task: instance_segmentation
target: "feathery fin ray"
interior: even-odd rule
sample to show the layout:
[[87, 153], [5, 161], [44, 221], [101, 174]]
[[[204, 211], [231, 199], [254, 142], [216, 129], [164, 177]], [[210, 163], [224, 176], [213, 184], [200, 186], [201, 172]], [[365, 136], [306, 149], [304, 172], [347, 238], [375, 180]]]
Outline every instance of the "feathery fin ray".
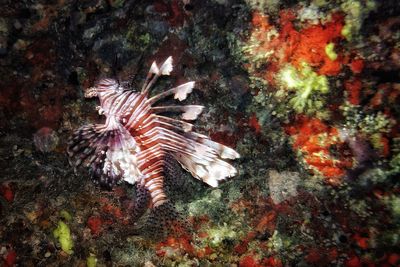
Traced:
[[204, 106], [198, 105], [187, 105], [183, 106], [168, 106], [152, 107], [151, 109], [154, 113], [175, 112], [182, 112], [181, 117], [185, 120], [196, 120], [198, 116], [199, 115], [200, 115], [204, 108]]
[[148, 93], [152, 86], [157, 80], [159, 76], [164, 75], [170, 75], [170, 73], [173, 69], [172, 62], [173, 61], [171, 56], [164, 61], [164, 62], [159, 69], [155, 61], [152, 64], [141, 91], [143, 95], [144, 94], [148, 94]]

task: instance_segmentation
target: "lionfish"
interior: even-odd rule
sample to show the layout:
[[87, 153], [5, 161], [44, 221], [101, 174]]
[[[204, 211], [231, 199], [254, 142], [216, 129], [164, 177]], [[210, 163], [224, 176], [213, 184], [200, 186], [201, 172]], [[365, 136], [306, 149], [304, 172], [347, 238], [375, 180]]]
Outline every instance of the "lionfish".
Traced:
[[[179, 162], [182, 167], [188, 171], [196, 178], [213, 187], [217, 186], [220, 181], [235, 175], [238, 171], [223, 159], [235, 159], [240, 157], [236, 151], [226, 146], [211, 140], [205, 135], [192, 131], [193, 125], [188, 122], [195, 120], [203, 110], [204, 106], [196, 105], [157, 106], [153, 105], [166, 97], [172, 95], [180, 101], [184, 100], [194, 87], [195, 83], [190, 81], [151, 97], [149, 95], [150, 90], [159, 77], [163, 75], [169, 75], [173, 68], [172, 63], [172, 57], [168, 57], [160, 67], [154, 60], [140, 92], [126, 88], [114, 79], [101, 79], [95, 86], [85, 90], [85, 98], [99, 97], [100, 104], [97, 108], [99, 114], [105, 116], [105, 124], [91, 124], [83, 126], [74, 132], [68, 144], [67, 152], [74, 166], [84, 165], [90, 169], [93, 180], [104, 186], [111, 187], [122, 180], [135, 185], [151, 200], [150, 207], [155, 208], [161, 206], [168, 201], [164, 188], [164, 177], [168, 162], [172, 158]], [[181, 120], [159, 115], [167, 112], [180, 113]]]

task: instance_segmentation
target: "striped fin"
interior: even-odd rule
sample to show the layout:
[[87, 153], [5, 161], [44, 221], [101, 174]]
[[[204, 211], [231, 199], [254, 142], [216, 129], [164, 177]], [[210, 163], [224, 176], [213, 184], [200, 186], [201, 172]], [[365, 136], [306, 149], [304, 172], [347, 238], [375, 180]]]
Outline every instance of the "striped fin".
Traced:
[[121, 176], [114, 172], [109, 172], [106, 176], [103, 170], [106, 165], [106, 154], [108, 150], [108, 137], [112, 134], [107, 132], [105, 125], [95, 124], [89, 124], [91, 125], [86, 125], [78, 129], [72, 136], [68, 144], [67, 152], [70, 160], [70, 164], [76, 168], [83, 164], [85, 167], [89, 167], [92, 175], [92, 178], [99, 182], [102, 186], [109, 187], [114, 183], [116, 183], [121, 180]]
[[[211, 147], [206, 144], [197, 142], [188, 138], [186, 142], [191, 145], [185, 146], [185, 149], [175, 150], [174, 154], [176, 158], [183, 168], [189, 171], [193, 176], [214, 187], [218, 186], [219, 181], [220, 181], [233, 176], [237, 173], [236, 169], [230, 164], [222, 159], [220, 151], [224, 150], [221, 148], [217, 150]], [[221, 146], [226, 147], [220, 144], [218, 144]]]
[[213, 141], [206, 136], [195, 132], [191, 132], [184, 135], [190, 139], [208, 146], [214, 149], [221, 158], [226, 159], [235, 159], [240, 158], [240, 155], [233, 149], [229, 147], [214, 141]]
[[182, 167], [188, 171], [196, 178], [204, 182], [213, 187], [217, 187], [220, 181], [224, 180], [237, 174], [237, 170], [233, 166], [226, 162], [218, 158], [207, 159], [204, 157], [195, 157], [185, 153], [181, 152], [176, 152], [175, 157], [182, 166]]
[[[191, 144], [198, 144], [197, 148], [201, 147], [206, 148], [214, 153], [223, 159], [235, 159], [240, 158], [240, 155], [233, 149], [217, 142], [213, 141], [207, 136], [192, 131], [193, 125], [184, 121], [178, 120], [171, 118], [163, 116], [158, 115], [155, 116], [156, 120], [160, 125], [161, 129], [154, 129], [150, 130], [149, 134], [153, 131], [158, 130], [165, 135], [170, 137], [165, 137], [166, 141], [171, 141], [167, 138], [175, 139], [181, 142], [176, 145], [178, 146], [186, 143]], [[175, 137], [171, 137], [172, 134]]]
[[[233, 166], [221, 159], [224, 158], [238, 158], [239, 154], [232, 149], [216, 142], [211, 141], [205, 136], [189, 133], [183, 133], [181, 134], [177, 133], [175, 128], [169, 128], [162, 126], [153, 128], [147, 133], [150, 138], [143, 143], [144, 145], [156, 142], [162, 144], [162, 148], [173, 154], [175, 158], [179, 161], [183, 168], [189, 171], [193, 176], [214, 187], [217, 186], [219, 181], [234, 176], [237, 172]], [[153, 132], [157, 132], [159, 134], [153, 134]]]
[[158, 67], [156, 61], [153, 62], [151, 66], [148, 74], [141, 90], [142, 94], [148, 94], [148, 93], [152, 86], [157, 80], [159, 76], [164, 75], [170, 75], [170, 73], [173, 69], [173, 68], [172, 64], [173, 60], [171, 56], [165, 60], [161, 66], [162, 67]]
[[193, 126], [193, 124], [179, 120], [163, 116], [156, 116], [156, 120], [163, 126], [167, 128], [171, 128], [171, 127], [175, 130], [186, 132], [188, 132], [192, 130]]
[[181, 117], [182, 119], [187, 120], [196, 120], [199, 114], [203, 111], [204, 107], [205, 106], [195, 105], [187, 105], [183, 106], [168, 106], [152, 107], [151, 109], [154, 113], [173, 112], [182, 112]]
[[191, 93], [194, 87], [195, 83], [194, 81], [191, 81], [173, 88], [154, 96], [147, 100], [147, 102], [151, 105], [163, 98], [164, 98], [170, 95], [174, 94], [174, 99], [178, 99], [179, 101], [183, 101], [187, 96], [190, 92]]
[[89, 168], [93, 179], [105, 187], [110, 188], [123, 179], [133, 184], [139, 175], [138, 171], [134, 168], [136, 159], [134, 154], [136, 145], [132, 136], [122, 127], [111, 128], [101, 124], [92, 124], [86, 125], [78, 129], [72, 136], [68, 144], [67, 152], [69, 156], [71, 165], [76, 168], [82, 165]]
[[67, 153], [70, 159], [75, 159], [75, 163], [70, 160], [71, 165], [75, 167], [79, 166], [83, 163], [89, 163], [93, 161], [93, 156], [99, 153], [100, 148], [106, 146], [103, 141], [104, 137], [103, 130], [104, 126], [97, 124], [91, 124], [80, 127], [78, 130], [76, 130], [69, 140], [68, 143]]
[[180, 163], [184, 169], [188, 170], [193, 176], [214, 187], [218, 186], [219, 181], [220, 181], [233, 176], [237, 173], [236, 169], [230, 164], [224, 161], [223, 159], [235, 159], [241, 156], [234, 150], [226, 146], [211, 140], [208, 137], [192, 132], [181, 134], [181, 144], [188, 144], [180, 148], [178, 143], [171, 142], [169, 143], [172, 147], [174, 146], [178, 149], [174, 149], [174, 154], [176, 158]]

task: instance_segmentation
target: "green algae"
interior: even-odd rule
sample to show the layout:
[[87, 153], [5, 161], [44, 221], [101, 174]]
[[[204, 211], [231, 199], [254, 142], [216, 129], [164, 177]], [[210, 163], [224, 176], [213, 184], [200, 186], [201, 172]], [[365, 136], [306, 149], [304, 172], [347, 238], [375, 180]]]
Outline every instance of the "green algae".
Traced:
[[358, 107], [346, 102], [340, 108], [342, 111], [345, 118], [344, 126], [350, 135], [354, 135], [359, 132], [363, 134], [370, 142], [374, 148], [379, 150], [382, 149], [382, 137], [390, 132], [395, 122], [382, 112], [371, 113], [369, 114], [363, 111]]
[[87, 256], [86, 262], [86, 266], [89, 267], [96, 267], [97, 263], [97, 258], [95, 257], [96, 256], [91, 254], [88, 258]]
[[68, 211], [64, 210], [60, 211], [60, 217], [61, 217], [67, 221], [71, 221], [72, 220], [72, 216]]
[[58, 239], [59, 242], [61, 246], [61, 249], [68, 254], [72, 254], [73, 252], [72, 247], [73, 249], [73, 242], [71, 234], [70, 229], [67, 224], [60, 220], [58, 223], [57, 227], [53, 232], [53, 236]]
[[341, 33], [348, 41], [352, 41], [358, 37], [364, 20], [368, 15], [372, 11], [376, 9], [376, 5], [375, 1], [371, 0], [363, 1], [364, 2], [358, 1], [347, 0], [342, 2], [341, 7], [342, 11], [346, 14], [345, 20], [345, 24], [342, 29]]
[[330, 60], [334, 61], [336, 60], [338, 56], [336, 52], [335, 53], [334, 48], [335, 44], [334, 43], [330, 43], [328, 44], [327, 44], [325, 48], [325, 52]]
[[324, 105], [324, 100], [322, 97], [323, 94], [327, 94], [329, 91], [329, 84], [326, 76], [318, 74], [312, 70], [313, 69], [304, 62], [299, 70], [289, 64], [284, 67], [279, 73], [278, 78], [281, 82], [289, 91], [294, 92], [294, 94], [289, 101], [290, 106], [294, 109], [296, 113], [302, 113], [311, 114], [318, 113]]

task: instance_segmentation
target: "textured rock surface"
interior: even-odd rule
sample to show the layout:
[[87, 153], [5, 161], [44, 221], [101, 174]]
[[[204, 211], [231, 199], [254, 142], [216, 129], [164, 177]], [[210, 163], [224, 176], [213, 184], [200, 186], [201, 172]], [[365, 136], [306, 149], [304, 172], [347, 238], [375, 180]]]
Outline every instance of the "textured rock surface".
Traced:
[[278, 204], [292, 197], [296, 197], [298, 193], [297, 188], [300, 182], [300, 178], [299, 173], [293, 172], [282, 172], [280, 173], [275, 170], [270, 170], [268, 174], [269, 174], [268, 178], [268, 182], [270, 194], [274, 204]]

